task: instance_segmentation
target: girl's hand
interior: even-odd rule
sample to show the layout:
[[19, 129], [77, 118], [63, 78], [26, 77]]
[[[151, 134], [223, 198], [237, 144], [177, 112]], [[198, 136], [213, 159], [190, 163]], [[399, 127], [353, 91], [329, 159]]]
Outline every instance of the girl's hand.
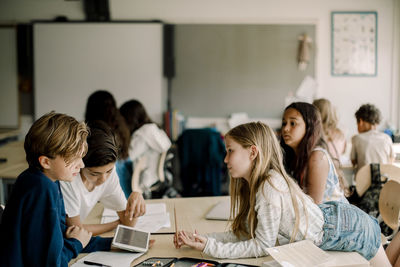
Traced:
[[196, 230], [195, 233], [193, 233], [184, 231], [180, 231], [177, 235], [177, 245], [181, 244], [179, 247], [183, 244], [188, 246], [197, 250], [203, 251], [205, 247], [207, 240], [207, 238], [198, 234]]
[[184, 245], [182, 241], [182, 239], [181, 241], [178, 237], [178, 232], [175, 234], [174, 235], [173, 242], [176, 249], [178, 249], [183, 245]]

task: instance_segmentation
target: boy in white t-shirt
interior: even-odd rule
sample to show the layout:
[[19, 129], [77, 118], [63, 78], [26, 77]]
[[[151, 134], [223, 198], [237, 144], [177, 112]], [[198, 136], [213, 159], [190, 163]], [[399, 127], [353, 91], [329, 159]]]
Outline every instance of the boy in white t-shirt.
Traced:
[[127, 201], [119, 183], [119, 179], [114, 166], [118, 156], [118, 146], [114, 135], [109, 127], [103, 121], [97, 121], [89, 124], [90, 134], [87, 140], [88, 146], [88, 151], [86, 155], [83, 159], [85, 166], [80, 172], [77, 178], [72, 182], [61, 182], [61, 188], [63, 195], [67, 217], [66, 222], [68, 226], [73, 225], [82, 226], [82, 223], [96, 204], [97, 202], [101, 202], [106, 208], [116, 210], [120, 220], [104, 224], [83, 224], [84, 228], [96, 235], [112, 230], [119, 224], [130, 226], [136, 225], [137, 218], [145, 213], [145, 203], [141, 194], [137, 192], [132, 192]]
[[353, 164], [358, 170], [365, 165], [372, 163], [392, 164], [394, 160], [394, 152], [391, 138], [386, 134], [378, 131], [377, 128], [381, 120], [381, 114], [378, 108], [371, 104], [364, 104], [356, 111], [355, 116], [357, 120], [357, 126], [359, 134], [352, 137], [352, 141], [351, 160]]

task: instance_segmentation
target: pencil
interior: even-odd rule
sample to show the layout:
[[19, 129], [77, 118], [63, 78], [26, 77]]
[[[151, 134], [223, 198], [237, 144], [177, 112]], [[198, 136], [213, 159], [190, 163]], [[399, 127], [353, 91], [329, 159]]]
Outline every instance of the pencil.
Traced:
[[177, 236], [178, 231], [177, 224], [176, 209], [175, 204], [174, 203], [174, 213], [175, 227], [175, 234], [177, 238]]

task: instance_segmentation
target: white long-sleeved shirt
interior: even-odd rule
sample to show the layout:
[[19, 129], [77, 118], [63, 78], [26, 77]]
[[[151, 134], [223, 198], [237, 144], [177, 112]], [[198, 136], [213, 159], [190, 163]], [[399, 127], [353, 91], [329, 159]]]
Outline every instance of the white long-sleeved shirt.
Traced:
[[146, 165], [145, 169], [141, 175], [140, 180], [140, 186], [143, 188], [148, 188], [156, 182], [157, 182], [159, 178], [157, 172], [158, 168], [158, 164], [161, 153], [166, 152], [171, 146], [171, 142], [165, 132], [161, 129], [154, 123], [150, 123], [144, 125], [134, 132], [131, 141], [129, 152], [129, 156], [132, 161], [136, 164], [139, 158], [145, 156], [146, 158]]
[[[266, 248], [275, 246], [278, 234], [290, 240], [295, 224], [295, 214], [293, 205], [288, 187], [283, 177], [275, 171], [270, 171], [272, 186], [269, 182], [265, 182], [256, 195], [256, 209], [258, 222], [255, 231], [255, 239], [240, 240], [231, 232], [215, 233], [207, 234], [208, 239], [203, 252], [217, 258], [241, 258], [265, 256], [268, 255]], [[295, 241], [306, 239], [313, 241], [317, 246], [322, 242], [324, 218], [321, 209], [313, 202], [311, 198], [303, 194], [304, 203], [308, 218], [308, 230], [302, 202], [298, 200], [300, 217], [299, 230], [295, 238]]]

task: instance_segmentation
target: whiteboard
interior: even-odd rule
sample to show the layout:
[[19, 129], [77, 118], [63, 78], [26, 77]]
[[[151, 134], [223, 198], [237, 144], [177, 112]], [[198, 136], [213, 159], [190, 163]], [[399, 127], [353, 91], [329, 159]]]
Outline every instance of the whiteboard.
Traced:
[[16, 30], [14, 27], [2, 27], [0, 30], [0, 90], [1, 97], [0, 98], [0, 128], [19, 128], [19, 107], [17, 78], [17, 53]]
[[158, 23], [34, 23], [34, 101], [35, 119], [52, 110], [70, 115], [79, 120], [83, 120], [87, 98], [95, 91], [101, 89], [107, 90], [113, 94], [119, 107], [125, 101], [135, 98], [143, 103], [152, 119], [157, 122], [161, 122], [162, 113], [165, 106], [162, 69], [162, 24]]

